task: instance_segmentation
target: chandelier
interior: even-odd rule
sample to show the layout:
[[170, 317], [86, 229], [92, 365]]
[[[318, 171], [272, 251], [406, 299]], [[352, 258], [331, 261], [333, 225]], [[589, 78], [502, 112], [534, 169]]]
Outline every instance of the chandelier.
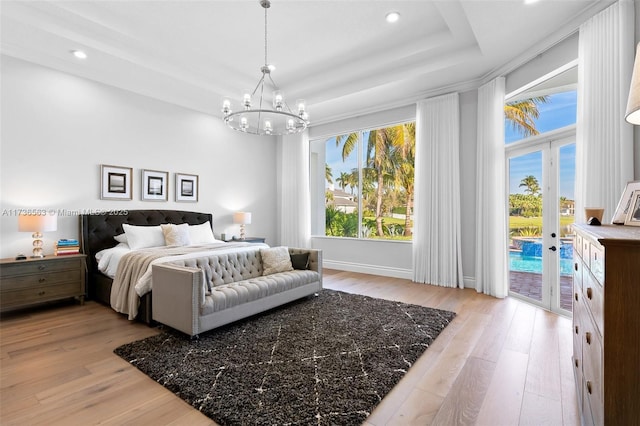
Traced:
[[[275, 68], [267, 62], [267, 10], [271, 5], [270, 0], [259, 0], [260, 5], [265, 9], [265, 55], [264, 64], [260, 69], [262, 75], [252, 93], [245, 93], [241, 102], [241, 111], [232, 112], [230, 99], [224, 99], [222, 110], [225, 124], [235, 130], [258, 135], [284, 135], [302, 132], [309, 124], [308, 115], [305, 109], [304, 100], [297, 100], [294, 112], [286, 102], [283, 94], [278, 88], [271, 76], [271, 71]], [[259, 96], [258, 103], [254, 106], [254, 99]], [[271, 93], [271, 103], [266, 99]], [[271, 92], [267, 86], [271, 86]]]

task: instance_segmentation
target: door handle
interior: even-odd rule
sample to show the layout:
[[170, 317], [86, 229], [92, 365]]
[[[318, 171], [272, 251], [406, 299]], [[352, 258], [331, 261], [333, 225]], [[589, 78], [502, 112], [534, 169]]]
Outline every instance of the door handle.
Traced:
[[557, 249], [556, 246], [553, 246], [549, 247], [549, 251], [550, 250], [554, 252], [558, 250]]

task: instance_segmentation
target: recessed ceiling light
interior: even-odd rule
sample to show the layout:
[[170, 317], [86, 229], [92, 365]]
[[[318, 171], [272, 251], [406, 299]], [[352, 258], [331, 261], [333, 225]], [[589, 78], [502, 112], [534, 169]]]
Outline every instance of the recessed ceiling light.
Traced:
[[394, 23], [398, 21], [400, 17], [400, 15], [398, 12], [392, 11], [393, 12], [389, 12], [386, 16], [386, 21], [390, 23]]
[[76, 58], [81, 59], [85, 59], [87, 58], [87, 54], [83, 51], [79, 50], [71, 50], [71, 52]]

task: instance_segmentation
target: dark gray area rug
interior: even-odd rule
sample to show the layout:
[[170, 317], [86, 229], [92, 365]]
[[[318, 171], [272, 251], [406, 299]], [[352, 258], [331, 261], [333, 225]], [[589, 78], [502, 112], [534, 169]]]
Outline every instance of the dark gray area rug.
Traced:
[[170, 330], [159, 335], [118, 347], [114, 352], [221, 425], [271, 425], [282, 424], [305, 425], [352, 425], [361, 424], [447, 325], [454, 319], [456, 313], [329, 290], [324, 290], [316, 297], [306, 298], [236, 323], [202, 334], [199, 340], [191, 340], [186, 335]]

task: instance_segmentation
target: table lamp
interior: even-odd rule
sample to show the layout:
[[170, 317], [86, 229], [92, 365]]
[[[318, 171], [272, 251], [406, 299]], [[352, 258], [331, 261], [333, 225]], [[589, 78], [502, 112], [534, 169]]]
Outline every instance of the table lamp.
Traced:
[[243, 240], [245, 239], [245, 224], [251, 224], [251, 213], [249, 212], [235, 212], [233, 216], [233, 220], [235, 224], [240, 224], [240, 239]]
[[42, 232], [51, 232], [57, 230], [57, 215], [19, 215], [18, 220], [19, 232], [33, 232], [32, 236], [33, 238], [33, 251], [32, 258], [44, 258], [42, 247], [43, 247]]

